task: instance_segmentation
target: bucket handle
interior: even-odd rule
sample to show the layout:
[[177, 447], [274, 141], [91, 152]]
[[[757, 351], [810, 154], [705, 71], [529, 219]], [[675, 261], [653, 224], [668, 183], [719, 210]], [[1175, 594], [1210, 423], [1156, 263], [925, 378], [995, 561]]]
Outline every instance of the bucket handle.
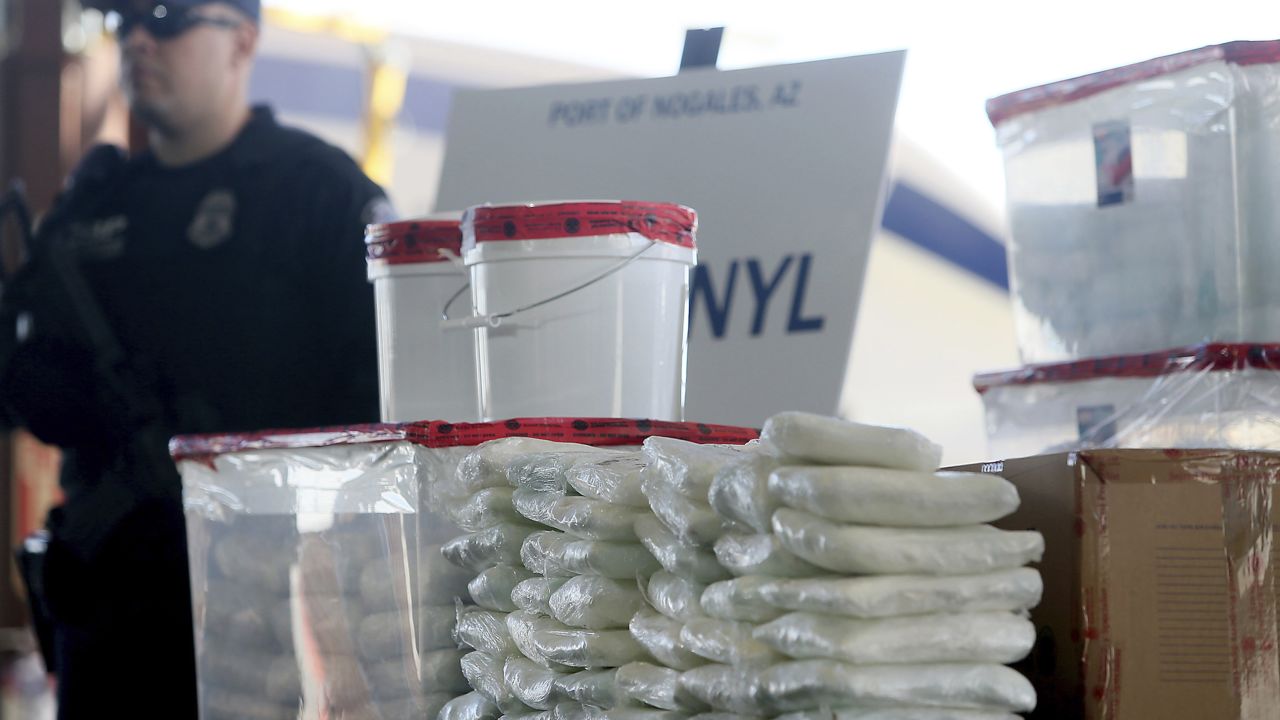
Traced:
[[[441, 328], [445, 330], [488, 328], [499, 328], [504, 320], [516, 315], [548, 304], [573, 294], [607, 278], [629, 266], [658, 243], [654, 239], [648, 239], [648, 245], [597, 275], [575, 286], [551, 296], [509, 311], [461, 318], [449, 318], [449, 311], [454, 302], [472, 286], [469, 281], [449, 298], [442, 311]], [[450, 259], [457, 263], [457, 256], [453, 255]]]

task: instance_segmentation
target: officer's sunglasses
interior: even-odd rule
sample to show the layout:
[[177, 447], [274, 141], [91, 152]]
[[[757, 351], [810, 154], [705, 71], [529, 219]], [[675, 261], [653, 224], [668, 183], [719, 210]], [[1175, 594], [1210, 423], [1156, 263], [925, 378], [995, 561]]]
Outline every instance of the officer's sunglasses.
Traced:
[[227, 18], [211, 17], [198, 14], [187, 8], [158, 4], [148, 11], [116, 11], [112, 13], [116, 19], [115, 33], [121, 41], [129, 36], [135, 27], [142, 26], [155, 40], [166, 40], [175, 38], [200, 25], [206, 25], [230, 29], [238, 27], [243, 21]]

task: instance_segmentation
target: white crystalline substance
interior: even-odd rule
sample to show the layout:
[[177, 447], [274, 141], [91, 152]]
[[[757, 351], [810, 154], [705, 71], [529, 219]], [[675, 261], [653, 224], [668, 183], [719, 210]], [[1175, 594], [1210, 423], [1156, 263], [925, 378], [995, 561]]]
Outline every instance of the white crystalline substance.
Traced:
[[619, 696], [616, 684], [616, 669], [606, 669], [604, 670], [584, 670], [556, 678], [556, 689], [560, 694], [573, 700], [577, 703], [599, 707], [611, 707], [618, 703]]
[[488, 569], [476, 576], [468, 585], [468, 592], [476, 604], [484, 608], [501, 612], [510, 612], [517, 609], [511, 598], [514, 587], [521, 582], [534, 576], [529, 571], [516, 565], [500, 565]]
[[1036, 606], [1041, 599], [1043, 584], [1039, 572], [1031, 568], [1018, 568], [970, 576], [916, 576], [830, 577], [806, 579], [779, 579], [763, 585], [759, 592], [766, 601], [780, 608], [859, 618], [876, 618], [937, 613], [959, 613], [989, 611], [1024, 611]]
[[679, 678], [680, 688], [719, 711], [746, 714], [764, 714], [759, 702], [759, 671], [752, 668], [716, 664], [708, 665], [683, 672]]
[[564, 496], [546, 492], [523, 490], [515, 491], [514, 501], [517, 511], [526, 518], [557, 529], [579, 538], [597, 540], [633, 542], [637, 539], [633, 527], [638, 512], [603, 501], [577, 496]]
[[441, 551], [444, 557], [456, 566], [477, 572], [500, 565], [519, 565], [521, 546], [527, 536], [538, 528], [528, 525], [504, 523], [487, 529], [457, 537], [443, 544]]
[[515, 697], [527, 706], [540, 710], [551, 710], [560, 698], [556, 688], [556, 681], [567, 674], [548, 669], [526, 658], [519, 656], [513, 656], [506, 659], [503, 674], [506, 685]]
[[456, 632], [458, 642], [479, 651], [498, 656], [506, 656], [518, 651], [510, 635], [506, 622], [507, 613], [464, 607], [458, 613]]
[[906, 429], [871, 426], [803, 412], [784, 412], [767, 419], [761, 434], [761, 445], [765, 452], [788, 460], [795, 464], [813, 464], [886, 467], [907, 470], [932, 471], [939, 466], [943, 449], [918, 433]]
[[530, 635], [531, 641], [539, 656], [567, 666], [583, 668], [594, 667], [617, 667], [633, 661], [645, 660], [649, 657], [642, 647], [632, 638], [628, 630], [595, 631], [569, 627], [553, 620], [544, 620], [537, 623]]
[[781, 545], [772, 533], [748, 534], [728, 533], [714, 543], [715, 555], [719, 563], [735, 575], [762, 575], [774, 577], [810, 577], [824, 575], [827, 571], [801, 559]]
[[537, 576], [519, 583], [511, 590], [511, 598], [513, 603], [518, 609], [546, 616], [551, 615], [550, 598], [552, 594], [571, 578], [564, 577], [554, 577], [550, 578]]
[[474, 532], [506, 522], [522, 522], [512, 503], [513, 490], [508, 487], [491, 487], [479, 491], [455, 503], [445, 503], [446, 516], [460, 529], [469, 532]]
[[633, 699], [648, 705], [666, 710], [694, 712], [707, 709], [707, 705], [680, 688], [678, 680], [680, 673], [676, 670], [643, 662], [635, 662], [619, 667], [616, 676], [616, 681], [619, 691]]
[[648, 509], [648, 501], [641, 488], [643, 471], [646, 466], [643, 457], [637, 452], [629, 452], [593, 462], [578, 463], [566, 471], [565, 477], [569, 485], [580, 494], [587, 497], [639, 509]]
[[680, 639], [684, 623], [648, 610], [642, 610], [634, 615], [630, 622], [629, 629], [633, 638], [652, 656], [665, 666], [679, 670], [686, 670], [707, 664], [706, 659], [691, 652]]
[[540, 665], [549, 669], [560, 671], [570, 671], [575, 668], [554, 661], [542, 653], [534, 642], [533, 635], [536, 630], [553, 630], [565, 628], [562, 624], [553, 619], [522, 611], [518, 611], [509, 614], [506, 619], [508, 630], [513, 642], [523, 655]]
[[946, 708], [934, 708], [901, 706], [881, 708], [839, 708], [789, 713], [777, 716], [776, 720], [1021, 720], [1020, 716], [1001, 710], [981, 710]]
[[768, 480], [771, 473], [782, 466], [782, 460], [768, 455], [753, 453], [719, 469], [709, 488], [708, 499], [711, 508], [724, 518], [745, 524], [757, 532], [766, 533], [770, 531], [772, 514], [780, 504], [768, 494]]
[[891, 528], [868, 526], [838, 525], [801, 511], [782, 509], [776, 512], [773, 519], [774, 532], [784, 547], [811, 563], [840, 573], [859, 574], [937, 574], [956, 575], [980, 573], [1021, 566], [1041, 559], [1044, 547], [1043, 537], [1035, 531], [1003, 531], [987, 525], [979, 525], [949, 528]]
[[755, 446], [705, 445], [672, 438], [651, 437], [645, 440], [642, 453], [647, 464], [661, 479], [664, 485], [687, 497], [699, 499], [705, 502], [711, 484], [717, 472], [726, 465], [740, 460], [743, 456], [757, 452]]
[[664, 569], [673, 574], [701, 583], [706, 583], [729, 578], [729, 574], [717, 561], [713, 552], [705, 548], [682, 543], [661, 523], [655, 517], [648, 516], [637, 519], [635, 529], [642, 544]]
[[645, 600], [634, 580], [623, 581], [606, 578], [596, 575], [581, 575], [569, 580], [551, 595], [549, 602], [552, 617], [569, 626], [590, 629], [626, 628], [635, 613], [645, 607]]
[[907, 705], [1029, 712], [1036, 706], [1036, 694], [1030, 683], [1019, 673], [1007, 667], [993, 664], [925, 664], [854, 666], [828, 660], [807, 660], [779, 664], [762, 671], [758, 678], [757, 694], [761, 707], [772, 714], [825, 707]]
[[701, 610], [700, 599], [707, 586], [664, 570], [655, 573], [650, 577], [647, 584], [646, 599], [653, 608], [668, 618], [682, 622], [706, 614]]
[[1018, 492], [1013, 484], [995, 475], [958, 472], [940, 472], [932, 473], [861, 467], [784, 467], [776, 470], [767, 480], [768, 494], [779, 503], [835, 521], [873, 525], [909, 527], [945, 527], [981, 524], [997, 520], [1014, 512], [1019, 506]]
[[1008, 612], [996, 612], [898, 617], [872, 620], [835, 617], [797, 611], [756, 628], [753, 637], [784, 654], [797, 658], [831, 658], [855, 665], [968, 662], [1011, 664], [1026, 658], [1035, 641], [1035, 627], [1029, 620]]
[[752, 635], [755, 626], [750, 623], [731, 621], [705, 617], [688, 621], [681, 630], [680, 640], [691, 652], [714, 662], [736, 666], [763, 667], [785, 659], [768, 646], [754, 639]]
[[592, 573], [615, 579], [629, 579], [656, 571], [659, 567], [653, 556], [641, 544], [580, 540], [559, 531], [545, 531], [531, 534], [520, 552], [526, 567], [536, 573], [548, 576], [568, 576]]
[[705, 498], [693, 498], [680, 493], [657, 473], [646, 473], [642, 486], [653, 513], [672, 534], [685, 544], [709, 546], [726, 532], [734, 529], [733, 523], [720, 516], [710, 507]]
[[437, 720], [495, 720], [503, 713], [498, 707], [478, 692], [471, 692], [453, 699], [444, 705], [440, 711]]
[[721, 581], [708, 586], [701, 597], [701, 605], [706, 614], [716, 618], [757, 623], [771, 621], [785, 612], [765, 600], [760, 591], [763, 586], [773, 582], [772, 578], [760, 576], [744, 576], [731, 580]]
[[504, 678], [505, 658], [476, 651], [466, 654], [461, 661], [462, 673], [472, 688], [492, 702], [506, 714], [529, 712], [529, 708], [522, 703], [513, 695]]

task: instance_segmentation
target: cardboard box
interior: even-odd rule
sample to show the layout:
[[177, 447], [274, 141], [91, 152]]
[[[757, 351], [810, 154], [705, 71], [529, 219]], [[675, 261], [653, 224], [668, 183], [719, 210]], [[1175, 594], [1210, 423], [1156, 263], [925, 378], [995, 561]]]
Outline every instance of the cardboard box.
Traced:
[[1274, 529], [1279, 511], [1272, 497], [1280, 469], [1280, 454], [1231, 451], [1097, 450], [1010, 460], [962, 468], [1000, 474], [1016, 484], [1023, 498], [1020, 510], [997, 525], [1010, 529], [1037, 529], [1045, 535], [1046, 551], [1040, 567], [1046, 588], [1043, 602], [1032, 614], [1038, 630], [1038, 645], [1020, 668], [1035, 683], [1041, 699], [1033, 718], [1084, 718], [1108, 720], [1192, 718], [1220, 720], [1280, 717], [1280, 662], [1277, 655], [1277, 634]]

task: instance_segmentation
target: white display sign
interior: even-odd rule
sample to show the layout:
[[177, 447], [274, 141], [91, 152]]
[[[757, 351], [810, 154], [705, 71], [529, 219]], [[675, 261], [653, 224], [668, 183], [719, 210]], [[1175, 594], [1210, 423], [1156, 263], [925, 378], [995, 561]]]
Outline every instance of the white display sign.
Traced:
[[880, 219], [885, 172], [905, 52], [890, 53], [734, 71], [701, 70], [665, 78], [456, 93], [436, 209], [458, 209], [479, 203], [604, 198], [677, 202], [697, 209], [699, 266], [693, 271], [686, 418], [703, 422], [757, 425], [775, 411], [795, 409], [834, 414], [840, 399], [870, 242]]

